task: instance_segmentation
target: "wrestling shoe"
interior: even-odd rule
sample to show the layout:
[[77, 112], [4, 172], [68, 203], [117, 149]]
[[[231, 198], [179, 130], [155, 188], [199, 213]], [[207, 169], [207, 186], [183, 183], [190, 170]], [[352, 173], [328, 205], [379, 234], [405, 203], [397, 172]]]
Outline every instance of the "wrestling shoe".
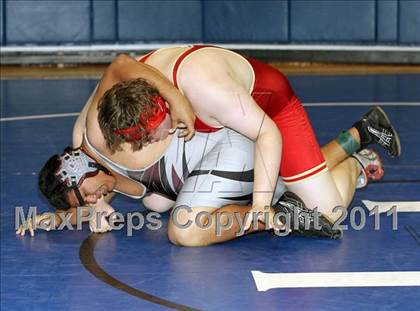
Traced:
[[[304, 203], [296, 194], [286, 191], [276, 204], [272, 206], [276, 214], [281, 212], [282, 213], [290, 215], [290, 229], [292, 230], [292, 234], [309, 237], [324, 237], [334, 239], [342, 239], [343, 233], [341, 230], [333, 228], [334, 224], [331, 222], [319, 212], [315, 212], [307, 208]], [[279, 218], [282, 223], [286, 223], [286, 217], [282, 216]]]
[[357, 122], [353, 125], [359, 132], [361, 140], [361, 149], [365, 149], [369, 144], [376, 143], [386, 150], [391, 157], [395, 157], [401, 155], [401, 149], [400, 140], [398, 134], [392, 125], [388, 117], [381, 107], [375, 106]]
[[361, 167], [361, 172], [357, 179], [356, 189], [363, 188], [367, 186], [369, 180], [377, 181], [381, 179], [384, 174], [383, 165], [381, 160], [379, 156], [374, 150], [368, 149], [364, 149], [356, 153], [351, 156], [356, 159], [358, 163]]

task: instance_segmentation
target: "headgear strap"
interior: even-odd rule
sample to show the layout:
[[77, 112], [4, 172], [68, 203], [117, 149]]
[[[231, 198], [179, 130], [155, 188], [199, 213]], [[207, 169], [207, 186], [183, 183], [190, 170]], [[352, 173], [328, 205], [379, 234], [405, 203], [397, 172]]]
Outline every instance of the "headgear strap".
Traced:
[[100, 170], [104, 171], [106, 174], [111, 175], [108, 169], [98, 163], [81, 149], [76, 149], [66, 148], [63, 154], [59, 157], [61, 162], [55, 174], [57, 176], [59, 176], [62, 182], [67, 184], [69, 188], [73, 189], [79, 202], [80, 206], [84, 206], [85, 204], [84, 200], [80, 192], [79, 188], [85, 179], [91, 177], [96, 176]]
[[164, 120], [166, 115], [169, 111], [165, 104], [165, 100], [161, 96], [157, 95], [150, 98], [157, 106], [153, 111], [151, 117], [147, 118], [145, 113], [140, 114], [139, 120], [137, 124], [131, 127], [126, 128], [122, 129], [118, 129], [113, 131], [114, 134], [128, 136], [128, 141], [132, 142], [140, 140], [145, 133], [145, 132], [149, 132], [157, 128]]

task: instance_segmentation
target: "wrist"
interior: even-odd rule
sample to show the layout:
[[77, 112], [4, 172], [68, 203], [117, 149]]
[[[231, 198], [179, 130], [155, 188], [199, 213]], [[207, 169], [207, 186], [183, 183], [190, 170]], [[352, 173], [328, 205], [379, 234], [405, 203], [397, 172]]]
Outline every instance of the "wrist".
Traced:
[[62, 221], [62, 219], [59, 215], [55, 213], [54, 216], [54, 223], [56, 229], [61, 223]]
[[167, 85], [162, 85], [160, 89], [159, 87], [159, 92], [160, 94], [166, 101], [170, 107], [174, 104], [173, 103], [179, 102], [177, 99], [182, 95], [178, 89], [174, 86], [172, 84], [168, 83]]

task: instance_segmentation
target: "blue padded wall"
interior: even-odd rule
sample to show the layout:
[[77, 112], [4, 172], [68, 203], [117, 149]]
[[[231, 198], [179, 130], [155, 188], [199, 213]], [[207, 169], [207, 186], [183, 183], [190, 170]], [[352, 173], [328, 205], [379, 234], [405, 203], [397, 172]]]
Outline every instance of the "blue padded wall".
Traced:
[[90, 30], [90, 1], [18, 1], [6, 0], [6, 29], [7, 43], [76, 43], [89, 42], [91, 39]]
[[420, 43], [420, 1], [405, 0], [399, 2], [399, 38], [400, 42], [405, 43]]
[[93, 41], [98, 42], [112, 42], [118, 40], [117, 33], [117, 10], [116, 6], [117, 4], [116, 0], [107, 1], [99, 0], [93, 0], [92, 7], [92, 18], [93, 22], [92, 24], [93, 28], [92, 32], [93, 36]]
[[122, 0], [118, 2], [118, 36], [121, 41], [200, 41], [202, 37], [202, 2], [198, 0], [184, 1], [140, 1]]
[[305, 1], [291, 1], [291, 41], [313, 41], [320, 42], [324, 41], [341, 42], [350, 42], [371, 41], [375, 40], [375, 0], [347, 1], [330, 1], [309, 0]]
[[398, 38], [398, 0], [387, 0], [385, 1], [377, 1], [377, 38], [378, 42], [395, 42]]
[[288, 1], [216, 1], [204, 1], [204, 16], [205, 42], [211, 42], [280, 42], [288, 40]]
[[0, 44], [3, 45], [5, 40], [4, 35], [5, 37], [5, 30], [4, 32], [5, 24], [5, 17], [4, 4], [4, 0], [0, 0]]
[[258, 43], [274, 43], [375, 44], [420, 44], [420, 0], [166, 0], [162, 1], [148, 0], [18, 0], [0, 0], [1, 18], [0, 40], [2, 45], [83, 44], [147, 42], [159, 42]]

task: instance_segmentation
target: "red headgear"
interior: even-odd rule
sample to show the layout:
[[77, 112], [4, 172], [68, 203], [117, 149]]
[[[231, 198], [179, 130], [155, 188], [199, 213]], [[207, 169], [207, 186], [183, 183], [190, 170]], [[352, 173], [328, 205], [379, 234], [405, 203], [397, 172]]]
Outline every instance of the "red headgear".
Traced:
[[144, 134], [151, 131], [155, 129], [162, 123], [165, 118], [166, 114], [169, 113], [169, 109], [166, 107], [165, 100], [160, 96], [156, 95], [150, 99], [155, 103], [157, 107], [153, 111], [151, 116], [148, 119], [143, 112], [140, 116], [138, 123], [134, 126], [122, 129], [118, 129], [113, 131], [114, 134], [128, 136], [128, 141], [133, 142], [141, 139]]

